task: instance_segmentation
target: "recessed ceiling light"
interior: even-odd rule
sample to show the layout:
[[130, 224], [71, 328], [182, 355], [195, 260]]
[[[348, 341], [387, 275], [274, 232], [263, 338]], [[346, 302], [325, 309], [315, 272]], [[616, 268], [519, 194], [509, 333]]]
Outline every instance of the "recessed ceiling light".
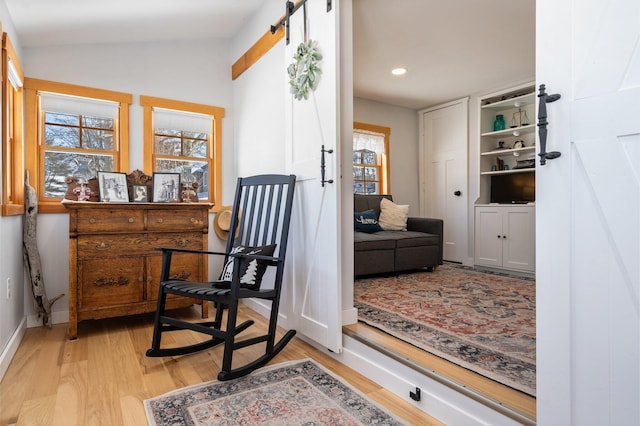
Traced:
[[396, 68], [391, 71], [392, 74], [397, 76], [406, 74], [407, 73], [407, 69], [402, 67], [398, 67], [400, 68]]

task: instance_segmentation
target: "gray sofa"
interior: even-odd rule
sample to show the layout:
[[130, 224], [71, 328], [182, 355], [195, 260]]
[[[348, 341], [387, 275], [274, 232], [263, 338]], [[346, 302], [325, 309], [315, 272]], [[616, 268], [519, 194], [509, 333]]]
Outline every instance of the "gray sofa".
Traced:
[[[390, 273], [395, 273], [426, 268], [431, 271], [436, 266], [442, 264], [443, 254], [443, 221], [439, 219], [409, 217], [407, 223], [407, 231], [383, 231], [370, 233], [354, 231], [354, 276]], [[368, 210], [374, 210], [378, 218], [380, 213], [380, 203], [383, 196], [393, 201], [391, 195], [366, 195], [354, 194], [354, 212], [362, 212]]]

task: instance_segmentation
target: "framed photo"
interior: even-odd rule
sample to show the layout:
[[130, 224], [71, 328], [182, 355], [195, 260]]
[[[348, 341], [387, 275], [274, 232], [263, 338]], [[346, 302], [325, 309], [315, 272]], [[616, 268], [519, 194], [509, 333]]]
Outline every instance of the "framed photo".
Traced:
[[152, 202], [180, 202], [180, 194], [181, 190], [180, 183], [180, 173], [171, 173], [153, 172], [153, 195]]
[[148, 189], [146, 185], [133, 185], [132, 189], [133, 193], [133, 202], [147, 202], [149, 201], [148, 196]]
[[97, 171], [100, 199], [101, 202], [122, 202], [129, 203], [129, 198], [126, 173]]

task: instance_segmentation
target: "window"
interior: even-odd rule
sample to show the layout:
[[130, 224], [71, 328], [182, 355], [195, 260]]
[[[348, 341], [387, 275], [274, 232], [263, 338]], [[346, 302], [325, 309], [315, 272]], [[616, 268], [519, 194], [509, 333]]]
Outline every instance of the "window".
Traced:
[[216, 204], [221, 194], [221, 120], [224, 115], [224, 108], [146, 96], [140, 96], [140, 102], [143, 107], [144, 121], [144, 168], [146, 172], [167, 172], [180, 173], [182, 186], [197, 184], [196, 192], [199, 200]]
[[2, 179], [2, 216], [24, 214], [24, 152], [23, 129], [23, 82], [24, 78], [21, 66], [7, 33], [3, 33], [2, 44], [2, 155], [3, 162], [2, 167], [3, 174]]
[[353, 145], [353, 192], [359, 194], [386, 194], [389, 190], [389, 165], [388, 144], [390, 133], [390, 128], [354, 122]]
[[66, 178], [72, 176], [88, 179], [95, 177], [98, 171], [128, 172], [128, 140], [129, 106], [133, 98], [130, 94], [26, 78], [25, 82], [27, 121], [26, 131], [27, 141], [27, 168], [30, 172], [32, 184], [38, 194], [39, 210], [43, 212], [61, 212], [65, 210], [59, 204], [67, 191]]

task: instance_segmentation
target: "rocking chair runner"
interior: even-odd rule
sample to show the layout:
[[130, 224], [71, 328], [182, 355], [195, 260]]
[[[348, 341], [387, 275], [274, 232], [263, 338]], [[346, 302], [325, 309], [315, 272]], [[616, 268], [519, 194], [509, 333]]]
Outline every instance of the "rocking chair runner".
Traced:
[[[169, 248], [161, 248], [163, 259], [152, 346], [145, 354], [152, 357], [183, 355], [209, 348], [222, 343], [224, 347], [222, 368], [217, 380], [228, 380], [245, 375], [265, 365], [281, 351], [295, 334], [296, 330], [289, 330], [276, 344], [275, 339], [279, 304], [295, 182], [295, 175], [260, 175], [238, 179], [225, 253]], [[171, 258], [173, 252], [225, 256], [225, 265], [219, 280], [211, 282], [192, 282], [170, 278]], [[271, 301], [271, 309], [267, 334], [237, 341], [235, 336], [254, 324], [251, 320], [236, 325], [239, 300], [245, 298], [257, 298]], [[165, 302], [168, 294], [215, 302], [216, 312], [213, 322], [191, 322], [169, 317], [165, 311]], [[161, 339], [164, 332], [185, 329], [208, 334], [212, 338], [196, 344], [181, 347], [161, 348]], [[234, 350], [266, 341], [265, 354], [245, 365], [232, 370], [232, 362]], [[275, 267], [275, 271], [272, 288], [262, 288], [261, 282], [262, 276], [268, 267]], [[223, 330], [223, 310], [228, 309], [226, 326]]]

